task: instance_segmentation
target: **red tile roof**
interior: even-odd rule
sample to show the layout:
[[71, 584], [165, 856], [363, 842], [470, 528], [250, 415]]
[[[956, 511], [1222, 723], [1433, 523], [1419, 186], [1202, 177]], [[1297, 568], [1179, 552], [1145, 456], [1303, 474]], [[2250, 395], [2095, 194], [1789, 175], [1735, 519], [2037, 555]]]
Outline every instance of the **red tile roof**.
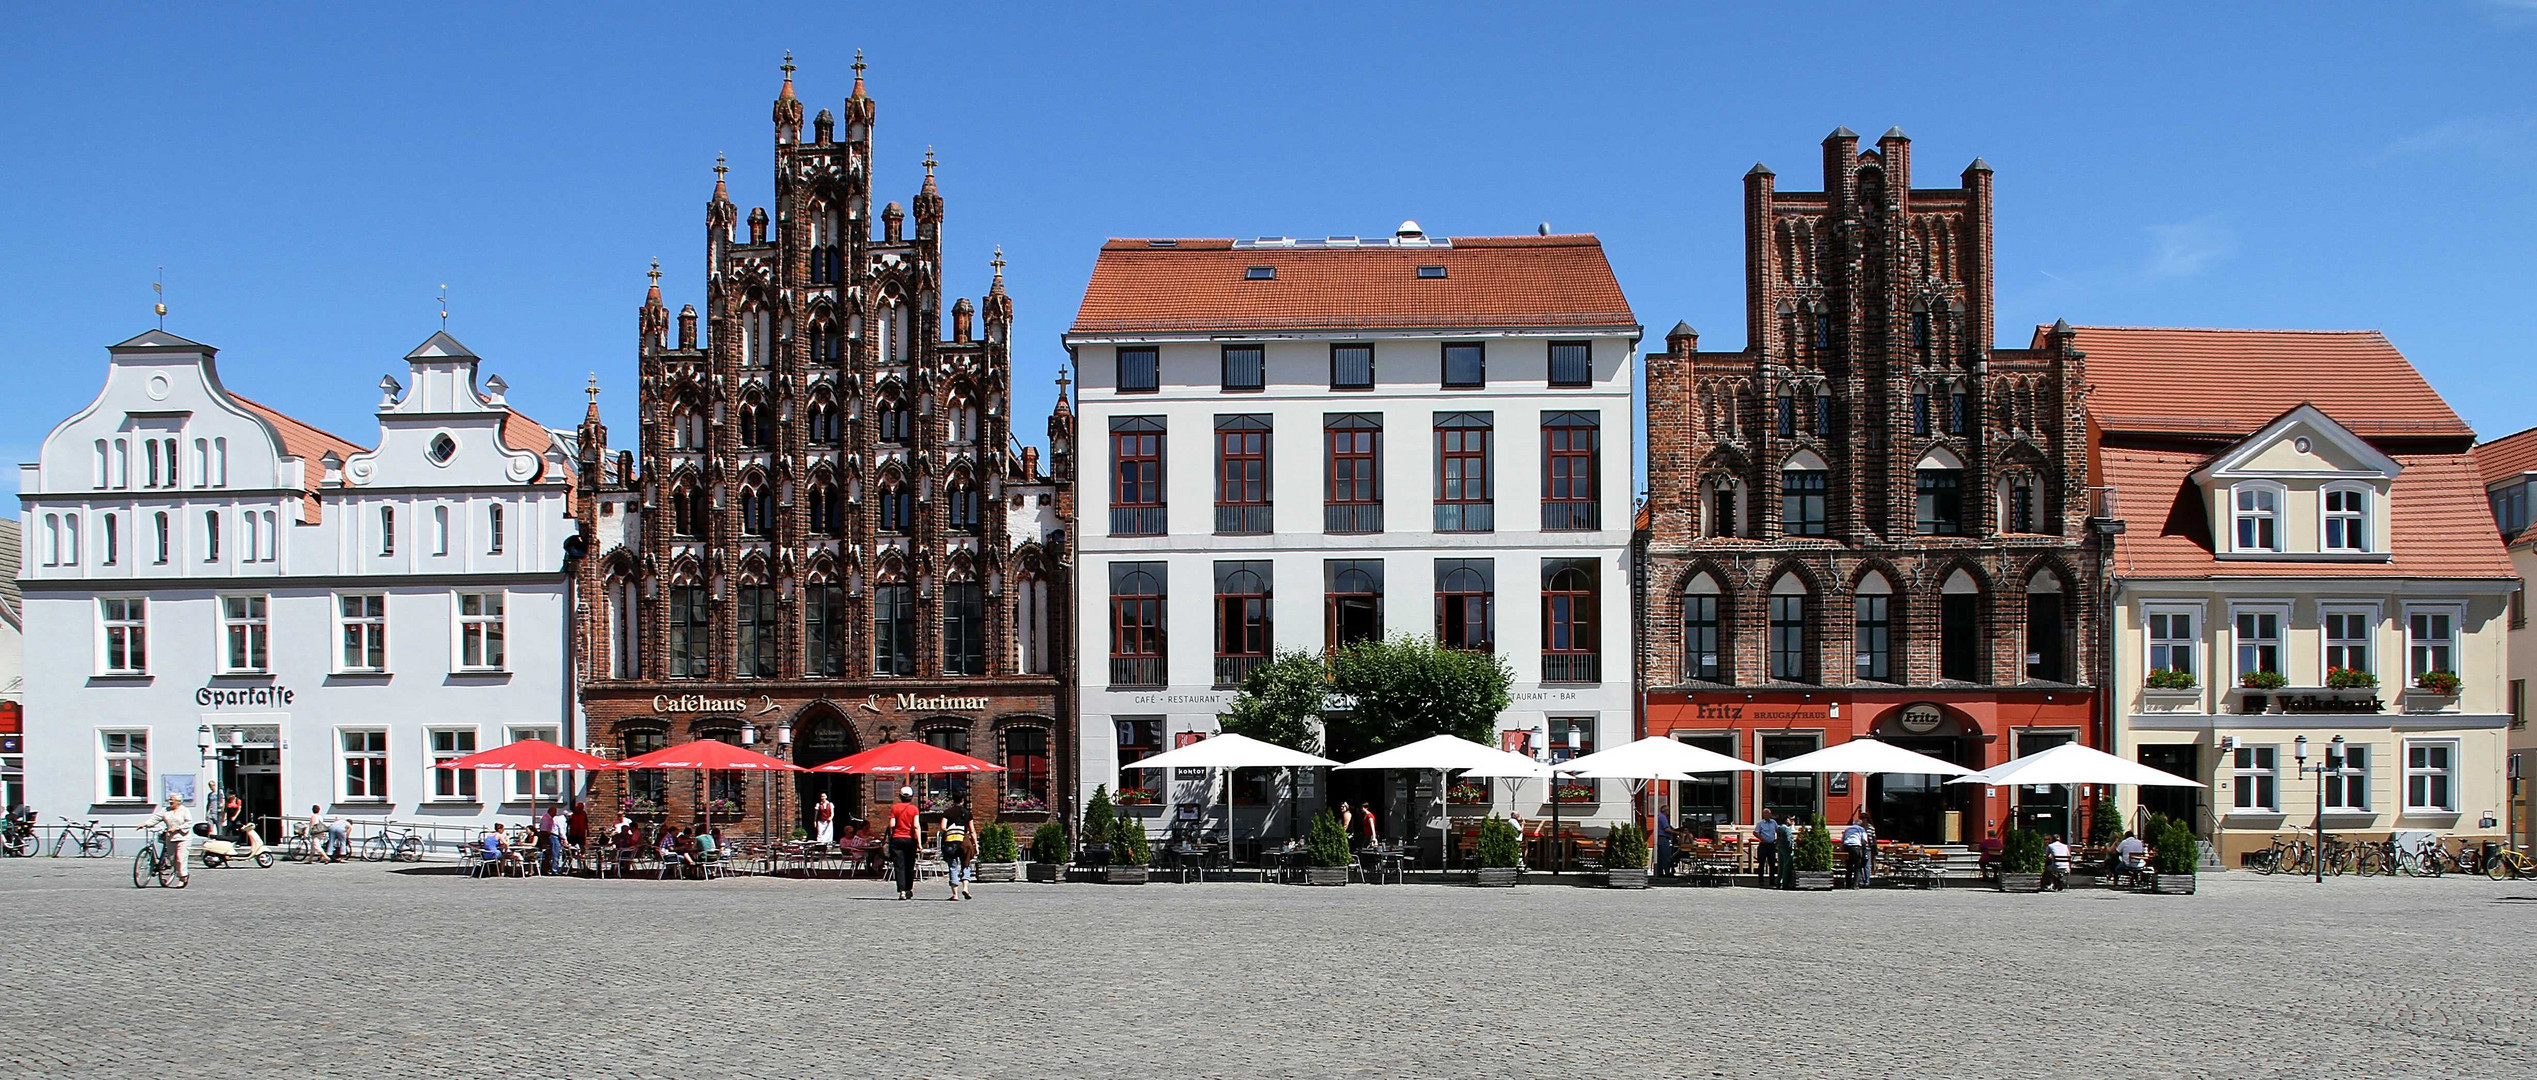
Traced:
[[2532, 428], [2473, 447], [2471, 454], [2484, 483], [2488, 485], [2499, 483], [2516, 476], [2537, 470], [2537, 428]]
[[[1598, 240], [1590, 234], [1530, 237], [1456, 237], [1446, 246], [1283, 246], [1238, 248], [1228, 239], [1181, 239], [1164, 246], [1144, 239], [1112, 239], [1101, 250], [1071, 334], [1230, 330], [1529, 328], [1622, 328], [1637, 324]], [[1274, 266], [1274, 280], [1247, 280], [1247, 268]], [[1444, 266], [1444, 278], [1419, 278], [1420, 266]]]
[[[2091, 419], [2110, 433], [2243, 436], [2252, 433], [2298, 404], [2311, 403], [2362, 437], [2472, 437], [2472, 431], [2408, 361], [2378, 331], [2311, 331], [2077, 327], [2075, 345], [2086, 354]], [[2035, 347], [2043, 348], [2047, 328], [2037, 328]]]
[[2116, 542], [2115, 572], [2122, 577], [2173, 578], [2251, 577], [2256, 578], [2511, 578], [2517, 576], [2494, 528], [2480, 477], [2465, 454], [2393, 455], [2403, 469], [2391, 487], [2390, 560], [2381, 563], [2221, 560], [2213, 554], [2213, 530], [2204, 502], [2188, 476], [2212, 458], [2202, 453], [2108, 447], [2101, 450], [2105, 481], [2118, 489], [2118, 513], [2129, 525]]
[[300, 458], [304, 463], [305, 487], [312, 492], [319, 488], [324, 474], [322, 456], [331, 451], [340, 459], [365, 452], [366, 448], [288, 416], [258, 402], [232, 393], [234, 399], [272, 425], [280, 435], [283, 455]]

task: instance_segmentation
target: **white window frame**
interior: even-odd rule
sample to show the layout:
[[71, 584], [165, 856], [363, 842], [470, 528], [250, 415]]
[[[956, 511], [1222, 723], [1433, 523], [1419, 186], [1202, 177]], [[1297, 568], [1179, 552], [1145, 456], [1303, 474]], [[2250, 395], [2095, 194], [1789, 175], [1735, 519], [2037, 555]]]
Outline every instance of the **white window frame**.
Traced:
[[[219, 634], [215, 642], [217, 671], [222, 674], [269, 674], [271, 662], [270, 597], [264, 594], [223, 594], [218, 596]], [[261, 656], [250, 656], [247, 664], [233, 663], [232, 637], [241, 634], [256, 647], [250, 651]], [[232, 615], [232, 601], [250, 602], [251, 612]]]
[[[2373, 755], [2371, 744], [2347, 742], [2343, 754], [2345, 773], [2340, 776], [2329, 775], [2326, 779], [2327, 796], [2323, 809], [2328, 813], [2366, 814], [2372, 812], [2370, 773]], [[2355, 754], [2360, 755], [2357, 769], [2353, 763]]]
[[79, 565], [82, 526], [79, 513], [69, 512], [62, 515], [60, 559], [60, 565], [75, 567]]
[[488, 506], [488, 555], [503, 555], [505, 547], [506, 517], [504, 505], [496, 501]]
[[447, 557], [451, 552], [451, 532], [450, 507], [446, 504], [439, 504], [432, 507], [432, 520], [434, 532], [434, 545], [432, 554], [437, 557]]
[[[479, 802], [480, 782], [477, 769], [442, 770], [440, 763], [473, 754], [482, 748], [480, 731], [475, 725], [442, 725], [427, 727], [424, 732], [425, 763], [424, 768], [423, 802], [470, 804]], [[444, 736], [463, 736], [468, 747], [444, 749], [440, 744]]]
[[[98, 728], [92, 745], [95, 753], [94, 800], [97, 804], [144, 806], [151, 804], [150, 781], [153, 771], [149, 750], [153, 732], [146, 726], [107, 726]], [[116, 774], [125, 773], [137, 762], [140, 772], [137, 790], [122, 796], [111, 795], [110, 782]], [[114, 735], [140, 736], [140, 748], [109, 752], [107, 738]]]
[[[2230, 637], [2228, 656], [2231, 662], [2230, 685], [2236, 687], [2247, 672], [2261, 669], [2247, 666], [2241, 653], [2247, 640], [2269, 641], [2273, 649], [2273, 670], [2287, 675], [2288, 637], [2291, 609], [2288, 603], [2274, 601], [2236, 603], [2229, 606], [2229, 624]], [[2240, 618], [2247, 615], [2271, 616], [2273, 620], [2273, 636], [2268, 639], [2247, 639], [2240, 634]]]
[[98, 516], [100, 531], [98, 550], [100, 566], [116, 566], [119, 560], [119, 514], [106, 511]]
[[[335, 802], [352, 803], [382, 805], [391, 803], [390, 733], [388, 728], [371, 726], [343, 726], [334, 730]], [[363, 791], [355, 795], [350, 770], [354, 761], [375, 762], [367, 771], [373, 774], [364, 780]], [[357, 736], [378, 736], [378, 749], [366, 748], [356, 751], [347, 745], [347, 738]]]
[[[499, 672], [507, 670], [507, 593], [501, 589], [484, 592], [454, 592], [451, 599], [452, 611], [451, 670], [455, 672]], [[491, 599], [490, 605], [479, 605], [479, 614], [467, 613], [468, 599]], [[468, 663], [470, 639], [478, 648], [477, 663]], [[487, 627], [493, 632], [488, 636], [477, 637]]]
[[[97, 639], [96, 670], [100, 675], [119, 676], [139, 676], [148, 674], [148, 601], [146, 597], [130, 596], [102, 596], [97, 598]], [[125, 657], [128, 662], [136, 650], [141, 662], [118, 667], [113, 664], [114, 640], [119, 630], [126, 634]], [[109, 604], [132, 604], [120, 618], [109, 615]]]
[[[2142, 631], [2144, 635], [2143, 673], [2160, 670], [2180, 670], [2199, 679], [2203, 674], [2199, 669], [2199, 652], [2202, 641], [2201, 631], [2204, 609], [2198, 605], [2144, 605], [2142, 612]], [[2180, 617], [2187, 620], [2188, 634], [2182, 637], [2158, 635], [2154, 619]], [[2188, 666], [2184, 668], [2163, 667], [2155, 660], [2162, 645], [2169, 647], [2171, 657], [2176, 650], [2182, 649]]]
[[[2403, 742], [2404, 809], [2406, 813], [2452, 814], [2457, 812], [2461, 774], [2460, 764], [2461, 742], [2452, 738], [2408, 738]], [[2416, 798], [2416, 783], [2417, 779], [2427, 781], [2440, 780], [2445, 788], [2446, 802], [2434, 803]], [[2438, 768], [2415, 765], [2416, 749], [2444, 751], [2445, 764]]]
[[[2232, 750], [2229, 764], [2232, 811], [2239, 813], [2279, 813], [2281, 780], [2279, 744], [2240, 744]], [[2269, 766], [2239, 766], [2239, 761], [2269, 760]], [[2251, 789], [2239, 783], [2240, 778], [2253, 778], [2256, 782]], [[2270, 797], [2250, 800], [2250, 795], [2265, 795]]]
[[[2448, 664], [2442, 669], [2462, 676], [2460, 628], [2465, 618], [2464, 606], [2456, 604], [2407, 605], [2404, 611], [2406, 643], [2405, 687], [2416, 687], [2423, 672], [2434, 669], [2423, 667], [2416, 653], [2430, 643], [2430, 647], [2446, 649]], [[2423, 617], [2445, 618], [2447, 630], [2446, 639], [2431, 639], [2418, 637], [2415, 632], [2415, 619]]]
[[[2342, 604], [2329, 602], [2320, 604], [2320, 650], [2319, 685], [2323, 687], [2325, 674], [2338, 667], [2352, 667], [2336, 664], [2334, 650], [2354, 642], [2362, 650], [2363, 664], [2352, 669], [2375, 675], [2379, 657], [2375, 639], [2381, 622], [2381, 610], [2374, 604]], [[2358, 617], [2363, 621], [2359, 638], [2335, 637], [2334, 622], [2339, 617]]]
[[[2278, 553], [2284, 551], [2283, 508], [2288, 492], [2284, 485], [2268, 481], [2243, 481], [2232, 486], [2228, 495], [2230, 548], [2232, 552], [2249, 553]], [[2253, 546], [2241, 541], [2241, 523], [2251, 520], [2259, 520], [2269, 523], [2272, 542], [2271, 546]], [[2268, 494], [2272, 503], [2270, 510], [2247, 510], [2240, 505], [2247, 495]]]
[[[560, 803], [564, 793], [563, 772], [554, 770], [537, 771], [513, 769], [510, 773], [509, 801], [521, 803]], [[527, 724], [509, 726], [506, 731], [507, 743], [514, 743], [533, 738], [561, 744], [560, 730], [556, 725]]]
[[[2327, 484], [2319, 493], [2319, 550], [2326, 553], [2359, 554], [2372, 552], [2374, 489], [2367, 485], [2347, 482]], [[2358, 496], [2360, 509], [2338, 511], [2329, 509], [2334, 495], [2351, 494]], [[2358, 542], [2339, 546], [2331, 543], [2335, 524], [2347, 523], [2346, 539], [2351, 540], [2356, 532]]]
[[[355, 592], [334, 594], [332, 601], [334, 612], [334, 672], [341, 674], [384, 674], [388, 672], [387, 607], [385, 593]], [[346, 610], [347, 602], [357, 600], [378, 600], [377, 614], [364, 613], [356, 615]], [[353, 645], [356, 630], [360, 633], [362, 648], [357, 655]], [[367, 653], [377, 653], [378, 661], [375, 665], [367, 661]]]

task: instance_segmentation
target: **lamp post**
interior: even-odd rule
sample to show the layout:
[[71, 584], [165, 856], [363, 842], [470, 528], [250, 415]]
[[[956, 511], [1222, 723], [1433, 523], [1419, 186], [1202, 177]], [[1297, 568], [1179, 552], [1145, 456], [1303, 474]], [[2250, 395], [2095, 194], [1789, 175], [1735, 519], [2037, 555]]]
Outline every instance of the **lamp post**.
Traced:
[[2295, 758], [2299, 773], [2303, 777], [2313, 772], [2317, 778], [2317, 793], [2313, 830], [2316, 837], [2316, 852], [2312, 862], [2313, 880], [2321, 884], [2326, 853], [2326, 836], [2323, 830], [2323, 814], [2325, 807], [2326, 780], [2328, 776], [2342, 777], [2345, 773], [2345, 737], [2338, 734], [2329, 741], [2325, 758], [2313, 769], [2307, 765], [2308, 737], [2302, 734], [2295, 739]]
[[195, 798], [205, 798], [205, 777], [208, 772], [216, 743], [213, 730], [207, 722], [198, 727], [198, 748], [199, 754]]

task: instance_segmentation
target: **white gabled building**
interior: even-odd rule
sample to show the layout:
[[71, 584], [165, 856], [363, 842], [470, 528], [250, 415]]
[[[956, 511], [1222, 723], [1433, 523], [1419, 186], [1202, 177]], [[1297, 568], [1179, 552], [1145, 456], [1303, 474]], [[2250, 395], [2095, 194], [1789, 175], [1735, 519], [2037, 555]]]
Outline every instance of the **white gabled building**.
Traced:
[[453, 839], [538, 796], [558, 794], [560, 778], [438, 771], [431, 762], [531, 735], [569, 742], [573, 702], [566, 654], [570, 595], [564, 561], [572, 477], [557, 437], [504, 405], [499, 378], [477, 385], [478, 359], [443, 332], [409, 354], [411, 388], [383, 378], [378, 447], [369, 451], [233, 394], [220, 383], [212, 348], [155, 330], [112, 347], [106, 381], [95, 402], [54, 429], [21, 473], [26, 628], [26, 798], [44, 815], [137, 822], [161, 795], [237, 791], [270, 837], [313, 805], [356, 818], [432, 824]]
[[[1136, 793], [1155, 832], [1194, 813], [1214, 827], [1223, 798], [1203, 781], [1122, 769], [1120, 765], [1213, 730], [1244, 675], [1279, 649], [1315, 652], [1366, 637], [1428, 637], [1505, 656], [1516, 674], [1512, 705], [1496, 720], [1502, 738], [1583, 754], [1633, 737], [1628, 547], [1634, 446], [1633, 351], [1641, 330], [1593, 236], [1429, 237], [1407, 222], [1395, 236], [1317, 240], [1112, 240], [1102, 249], [1076, 322], [1064, 338], [1080, 372], [1079, 805], [1100, 785]], [[1326, 801], [1376, 802], [1386, 835], [1433, 837], [1433, 821], [1404, 778], [1334, 773], [1337, 790], [1298, 792], [1304, 813]], [[1234, 799], [1237, 836], [1287, 834], [1286, 800], [1260, 789], [1262, 777]], [[1571, 818], [1616, 821], [1630, 810], [1623, 784], [1590, 784], [1560, 811]], [[1497, 785], [1488, 808], [1549, 817], [1542, 784]], [[1466, 801], [1456, 818], [1484, 812]]]

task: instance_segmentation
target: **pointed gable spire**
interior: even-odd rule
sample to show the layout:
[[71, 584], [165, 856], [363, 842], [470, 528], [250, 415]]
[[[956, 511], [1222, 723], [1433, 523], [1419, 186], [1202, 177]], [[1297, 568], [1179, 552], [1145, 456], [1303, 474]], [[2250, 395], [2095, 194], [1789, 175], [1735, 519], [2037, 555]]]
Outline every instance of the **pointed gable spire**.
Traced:
[[873, 122], [877, 112], [876, 104], [867, 94], [864, 74], [866, 67], [862, 52], [859, 48], [852, 66], [855, 73], [854, 83], [845, 107], [844, 118], [849, 127], [849, 139], [858, 139], [868, 135], [868, 129]]
[[788, 49], [780, 69], [783, 73], [783, 81], [772, 109], [772, 117], [779, 145], [786, 145], [798, 141], [803, 115], [803, 103], [796, 98], [791, 78], [796, 68], [792, 61], [792, 55]]

